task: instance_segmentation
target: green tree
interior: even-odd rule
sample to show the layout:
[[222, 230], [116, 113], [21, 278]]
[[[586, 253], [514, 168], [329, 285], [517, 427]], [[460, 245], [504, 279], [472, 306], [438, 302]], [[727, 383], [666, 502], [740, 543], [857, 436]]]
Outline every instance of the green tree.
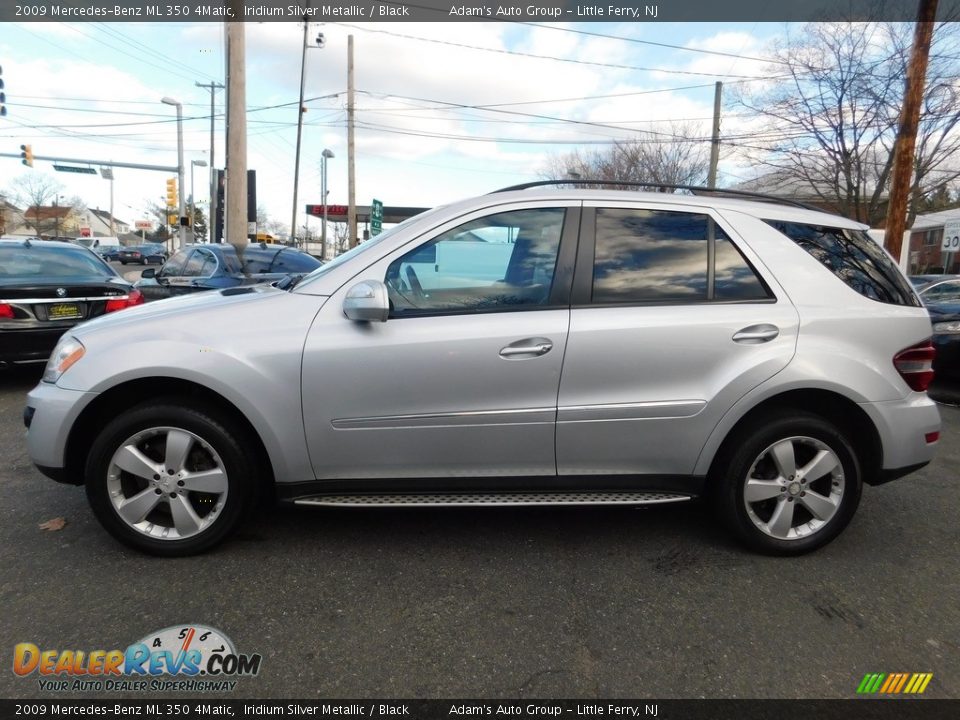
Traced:
[[188, 208], [188, 213], [191, 218], [191, 223], [195, 241], [203, 243], [208, 242], [209, 230], [208, 224], [202, 208], [198, 207], [191, 203]]

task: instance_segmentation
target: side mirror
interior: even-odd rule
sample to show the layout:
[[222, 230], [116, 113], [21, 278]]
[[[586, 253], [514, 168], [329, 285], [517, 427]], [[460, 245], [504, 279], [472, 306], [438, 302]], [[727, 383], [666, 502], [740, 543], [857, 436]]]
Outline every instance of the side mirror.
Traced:
[[152, 268], [145, 268], [141, 273], [141, 278], [146, 279], [155, 278], [156, 274], [156, 269]]
[[343, 305], [344, 314], [350, 320], [362, 322], [385, 322], [389, 314], [389, 299], [386, 285], [382, 282], [375, 280], [365, 280], [351, 287], [347, 292]]

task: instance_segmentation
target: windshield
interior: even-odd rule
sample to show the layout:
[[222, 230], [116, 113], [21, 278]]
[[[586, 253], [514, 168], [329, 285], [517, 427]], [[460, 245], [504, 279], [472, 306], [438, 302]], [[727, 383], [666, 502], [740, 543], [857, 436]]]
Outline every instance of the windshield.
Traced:
[[296, 286], [300, 290], [311, 283], [327, 274], [327, 273], [380, 244], [384, 240], [391, 236], [401, 228], [405, 229], [429, 218], [442, 208], [439, 207], [409, 218], [376, 236], [360, 244], [323, 265], [304, 277]]

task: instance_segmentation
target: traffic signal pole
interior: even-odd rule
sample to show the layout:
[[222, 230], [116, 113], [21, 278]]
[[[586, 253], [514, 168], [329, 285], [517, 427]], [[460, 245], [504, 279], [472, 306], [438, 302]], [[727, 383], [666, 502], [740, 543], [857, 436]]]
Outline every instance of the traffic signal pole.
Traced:
[[[165, 166], [134, 163], [129, 163], [91, 159], [82, 159], [51, 156], [43, 156], [34, 154], [32, 159], [37, 160], [106, 166], [146, 170], [178, 173], [178, 166]], [[0, 157], [5, 157], [18, 159], [22, 159], [21, 153], [0, 153]]]

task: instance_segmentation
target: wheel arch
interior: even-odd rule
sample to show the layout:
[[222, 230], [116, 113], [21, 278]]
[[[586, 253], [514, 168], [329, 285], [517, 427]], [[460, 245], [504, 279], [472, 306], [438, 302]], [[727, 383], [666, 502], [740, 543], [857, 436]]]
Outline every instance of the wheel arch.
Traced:
[[700, 463], [710, 460], [706, 471], [708, 490], [741, 429], [754, 422], [760, 417], [776, 411], [791, 410], [802, 411], [814, 414], [836, 424], [846, 435], [853, 445], [865, 483], [870, 484], [871, 480], [878, 476], [883, 466], [883, 448], [879, 432], [874, 423], [865, 411], [853, 400], [835, 391], [817, 388], [805, 388], [788, 390], [764, 399], [744, 412], [726, 432], [712, 456], [708, 458], [701, 456]]
[[170, 397], [187, 397], [201, 404], [212, 407], [224, 413], [236, 423], [260, 461], [259, 473], [263, 486], [272, 489], [275, 485], [275, 471], [265, 444], [254, 426], [241, 410], [226, 398], [213, 390], [190, 380], [168, 377], [146, 377], [129, 380], [114, 386], [101, 393], [83, 409], [74, 422], [67, 439], [64, 459], [66, 471], [65, 476], [74, 479], [74, 484], [83, 484], [86, 453], [98, 431], [118, 413], [151, 398]]

